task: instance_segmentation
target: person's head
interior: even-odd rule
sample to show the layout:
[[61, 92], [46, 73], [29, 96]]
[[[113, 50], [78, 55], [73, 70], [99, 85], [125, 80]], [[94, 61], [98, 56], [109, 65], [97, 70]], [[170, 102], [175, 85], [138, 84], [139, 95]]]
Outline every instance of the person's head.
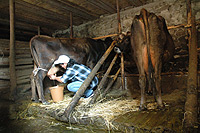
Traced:
[[70, 60], [70, 58], [68, 56], [64, 55], [60, 55], [58, 59], [53, 63], [55, 64], [53, 65], [60, 64], [60, 66], [66, 69], [67, 65]]

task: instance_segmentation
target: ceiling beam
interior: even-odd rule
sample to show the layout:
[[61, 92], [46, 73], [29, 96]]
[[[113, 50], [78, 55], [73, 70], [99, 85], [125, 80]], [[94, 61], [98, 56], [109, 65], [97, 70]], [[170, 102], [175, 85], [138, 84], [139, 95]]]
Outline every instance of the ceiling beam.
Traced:
[[21, 0], [19, 1], [20, 0], [16, 0], [16, 10], [20, 10], [23, 12], [21, 13], [28, 14], [33, 14], [35, 16], [40, 16], [47, 19], [55, 21], [67, 22], [68, 20], [66, 19], [68, 18], [62, 15], [54, 13], [56, 12], [49, 11], [43, 8], [36, 6], [34, 6], [28, 3]]
[[142, 2], [139, 0], [127, 0], [135, 7], [137, 7], [142, 5]]
[[75, 6], [70, 5], [69, 2], [65, 2], [58, 0], [44, 0], [40, 1], [26, 0], [22, 0], [28, 3], [34, 5], [32, 6], [37, 6], [54, 12], [58, 14], [63, 15], [67, 14], [68, 15], [70, 11], [75, 15], [73, 16], [77, 16], [81, 18], [82, 19], [88, 20], [92, 20], [97, 18], [97, 16], [92, 15], [89, 13], [84, 9], [83, 9], [77, 5], [76, 4], [76, 9]]
[[105, 12], [110, 13], [115, 13], [116, 11], [117, 10], [108, 3], [104, 2], [101, 0], [87, 0], [89, 3], [97, 7], [98, 8], [103, 9]]
[[85, 8], [82, 7], [77, 4], [75, 4], [71, 2], [67, 1], [66, 3], [66, 0], [55, 0], [61, 2], [63, 4], [65, 4], [66, 8], [68, 8], [69, 11], [73, 13], [77, 13], [78, 15], [79, 16], [83, 14], [83, 13], [88, 15], [90, 18], [95, 19], [99, 17], [100, 16], [96, 13], [90, 11]]

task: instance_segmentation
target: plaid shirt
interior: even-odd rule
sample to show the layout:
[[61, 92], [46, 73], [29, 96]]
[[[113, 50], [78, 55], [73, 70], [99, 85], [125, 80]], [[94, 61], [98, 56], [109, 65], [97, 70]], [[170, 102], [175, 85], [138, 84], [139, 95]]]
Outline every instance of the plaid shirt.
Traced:
[[[77, 64], [72, 65], [74, 66], [68, 67], [67, 67], [66, 71], [61, 78], [61, 81], [65, 83], [69, 80], [73, 81], [71, 82], [75, 81], [79, 81], [84, 82], [84, 80], [87, 78], [91, 71], [91, 69], [86, 66]], [[95, 76], [91, 82], [88, 89], [93, 89], [98, 83], [98, 78]]]

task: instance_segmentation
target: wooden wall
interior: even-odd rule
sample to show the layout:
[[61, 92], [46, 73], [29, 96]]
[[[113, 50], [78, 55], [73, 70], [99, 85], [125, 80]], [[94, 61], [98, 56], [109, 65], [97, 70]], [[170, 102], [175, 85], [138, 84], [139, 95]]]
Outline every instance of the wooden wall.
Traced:
[[[17, 87], [17, 91], [20, 92], [26, 91], [26, 90], [30, 88], [30, 77], [31, 73], [33, 70], [33, 63], [31, 55], [29, 46], [29, 42], [16, 41], [16, 60], [15, 58], [16, 63]], [[9, 92], [10, 83], [9, 64], [9, 40], [5, 39], [0, 39], [0, 93], [5, 93]]]

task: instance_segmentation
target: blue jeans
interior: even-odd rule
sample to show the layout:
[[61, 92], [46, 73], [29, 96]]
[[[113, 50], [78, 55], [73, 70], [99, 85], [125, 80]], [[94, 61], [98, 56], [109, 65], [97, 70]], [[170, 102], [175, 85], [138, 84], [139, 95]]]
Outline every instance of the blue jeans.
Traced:
[[[75, 82], [69, 83], [67, 86], [68, 90], [72, 92], [75, 92], [76, 93], [82, 84], [84, 82], [76, 81]], [[84, 97], [86, 98], [90, 97], [93, 93], [93, 90], [91, 89], [86, 89], [86, 91], [84, 93]]]

